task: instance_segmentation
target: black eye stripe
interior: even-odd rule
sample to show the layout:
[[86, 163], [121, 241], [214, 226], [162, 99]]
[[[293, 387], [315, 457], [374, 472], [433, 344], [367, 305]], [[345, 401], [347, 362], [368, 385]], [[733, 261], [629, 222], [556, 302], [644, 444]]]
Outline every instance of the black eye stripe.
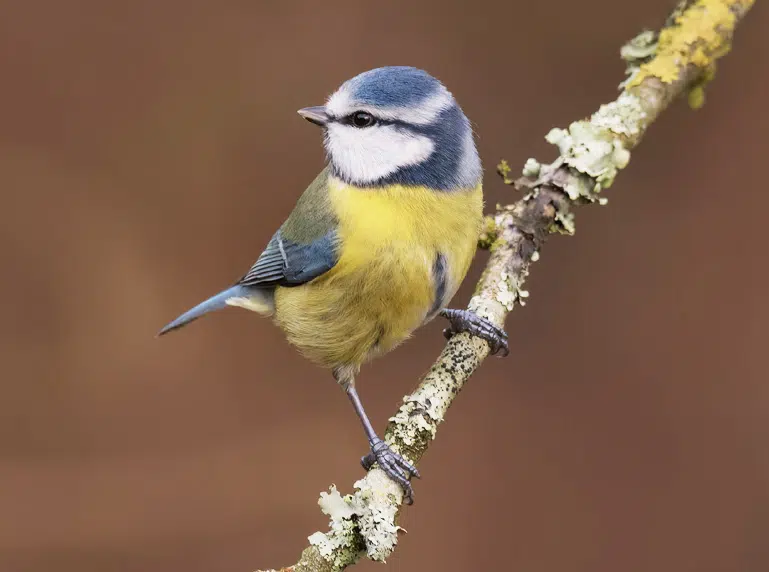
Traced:
[[[374, 122], [372, 125], [392, 125], [408, 127], [410, 125], [405, 122], [393, 119], [386, 119], [372, 115]], [[334, 117], [333, 121], [340, 124], [357, 127], [353, 121], [353, 115], [356, 113], [352, 113], [345, 116], [340, 116]]]
[[[426, 125], [418, 125], [398, 119], [390, 118], [383, 118], [372, 113], [368, 112], [375, 118], [375, 125], [390, 126], [394, 126], [396, 129], [403, 130], [419, 134], [428, 134], [435, 130], [439, 120]], [[356, 127], [352, 121], [352, 117], [356, 112], [354, 111], [345, 115], [330, 115], [330, 121], [342, 125], [346, 125]]]
[[378, 118], [366, 111], [361, 110], [357, 110], [337, 120], [341, 123], [358, 128], [365, 128], [370, 127], [378, 123]]

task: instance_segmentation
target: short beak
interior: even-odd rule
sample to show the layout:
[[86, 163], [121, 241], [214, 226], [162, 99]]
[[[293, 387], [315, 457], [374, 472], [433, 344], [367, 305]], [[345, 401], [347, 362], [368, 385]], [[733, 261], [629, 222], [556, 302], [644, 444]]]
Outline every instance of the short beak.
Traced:
[[310, 122], [320, 126], [325, 126], [329, 120], [329, 116], [324, 106], [316, 106], [312, 107], [309, 107], [298, 110], [298, 114]]

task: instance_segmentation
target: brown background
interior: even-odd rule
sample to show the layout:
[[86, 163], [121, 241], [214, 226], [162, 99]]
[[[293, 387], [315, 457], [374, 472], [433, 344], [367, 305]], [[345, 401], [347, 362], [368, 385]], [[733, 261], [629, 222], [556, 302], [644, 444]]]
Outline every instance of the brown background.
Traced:
[[[512, 201], [516, 194], [497, 180], [492, 167], [502, 155], [519, 167], [527, 157], [553, 158], [542, 136], [612, 99], [623, 70], [617, 47], [644, 27], [656, 27], [668, 13], [671, 1], [431, 2], [368, 2], [7, 0], [0, 5], [0, 234], [2, 320], [0, 328], [0, 571], [245, 571], [294, 562], [309, 533], [326, 526], [315, 499], [332, 481], [349, 492], [366, 445], [354, 414], [329, 375], [297, 357], [270, 322], [231, 309], [160, 341], [152, 337], [159, 327], [187, 307], [228, 284], [247, 268], [323, 162], [319, 133], [294, 114], [299, 107], [320, 103], [342, 80], [373, 66], [408, 63], [426, 68], [447, 83], [476, 125], [487, 173], [487, 202]], [[610, 206], [579, 211], [577, 237], [552, 239], [530, 278], [531, 302], [509, 319], [512, 356], [487, 362], [462, 395], [423, 464], [416, 502], [401, 523], [410, 531], [386, 569], [401, 571], [499, 569], [528, 571], [764, 571], [769, 569], [769, 434], [767, 212], [769, 13], [762, 4], [748, 16], [699, 113], [679, 103], [654, 127], [610, 195]], [[359, 387], [378, 428], [441, 348], [440, 324], [434, 323], [393, 354], [364, 369]], [[456, 304], [464, 304], [485, 257], [481, 254]]]

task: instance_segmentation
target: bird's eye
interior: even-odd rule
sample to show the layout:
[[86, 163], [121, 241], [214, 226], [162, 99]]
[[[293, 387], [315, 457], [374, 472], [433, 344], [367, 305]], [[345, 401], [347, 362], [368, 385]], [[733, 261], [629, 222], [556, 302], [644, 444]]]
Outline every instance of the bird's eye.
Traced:
[[350, 116], [351, 123], [356, 127], [361, 128], [369, 127], [375, 124], [376, 120], [375, 120], [374, 116], [367, 112], [363, 111], [359, 111], [354, 113]]

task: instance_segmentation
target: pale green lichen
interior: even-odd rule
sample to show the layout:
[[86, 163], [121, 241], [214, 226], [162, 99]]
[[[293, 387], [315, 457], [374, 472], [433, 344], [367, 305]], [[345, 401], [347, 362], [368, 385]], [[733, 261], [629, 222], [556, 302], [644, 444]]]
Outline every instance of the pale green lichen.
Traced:
[[518, 291], [513, 282], [511, 276], [504, 272], [503, 271], [496, 286], [496, 291], [494, 295], [497, 301], [505, 307], [508, 311], [512, 311], [517, 298], [518, 298]]
[[630, 155], [621, 142], [609, 128], [594, 125], [589, 121], [579, 121], [571, 124], [568, 130], [556, 128], [550, 131], [546, 137], [547, 141], [557, 146], [565, 163], [577, 171], [589, 176], [592, 182], [592, 188], [577, 177], [568, 184], [563, 189], [572, 200], [585, 199], [591, 202], [595, 200], [594, 194], [611, 186], [619, 170], [628, 164]]
[[346, 498], [341, 496], [334, 484], [329, 489], [329, 493], [321, 492], [318, 502], [322, 512], [328, 516], [335, 522], [350, 519], [356, 514], [356, 507], [353, 506], [353, 500], [348, 494]]
[[431, 418], [428, 409], [429, 404], [419, 396], [412, 395], [404, 397], [404, 405], [401, 406], [394, 416], [390, 417], [389, 421], [403, 427], [398, 436], [405, 446], [412, 446], [418, 443], [422, 439], [422, 434], [427, 435], [431, 439], [434, 437], [437, 430], [437, 423], [442, 419]]
[[576, 230], [573, 213], [567, 212], [568, 213], [557, 212], [555, 216], [553, 224], [551, 227], [551, 232], [555, 232], [566, 235], [574, 235]]
[[523, 168], [522, 173], [524, 177], [532, 178], [534, 179], [538, 177], [541, 171], [542, 166], [541, 163], [534, 158], [528, 158]]
[[648, 60], [656, 53], [657, 45], [657, 32], [650, 30], [645, 30], [621, 47], [620, 52], [621, 58], [625, 61], [632, 64], [637, 64]]
[[[537, 164], [539, 174], [548, 169], [553, 171], [563, 165], [568, 166], [573, 176], [565, 177], [557, 183], [571, 200], [578, 202], [597, 202], [606, 205], [606, 200], [596, 195], [612, 185], [619, 171], [629, 165], [630, 153], [624, 142], [630, 143], [642, 133], [647, 119], [647, 114], [637, 94], [623, 92], [615, 101], [601, 106], [598, 111], [586, 120], [574, 122], [566, 129], [554, 128], [545, 136], [548, 142], [557, 146], [560, 153], [559, 161], [548, 167]], [[570, 235], [574, 233], [574, 216], [570, 213], [557, 213], [551, 231]], [[649, 45], [645, 52], [642, 46], [644, 41], [651, 41], [652, 37], [647, 34], [639, 37], [634, 55], [640, 57], [653, 51]], [[525, 199], [530, 200], [535, 198], [539, 190], [537, 186]]]
[[451, 401], [451, 397], [455, 390], [449, 378], [428, 386], [423, 386], [410, 395], [404, 396], [402, 405], [393, 417], [388, 420], [399, 426], [397, 434], [399, 439], [407, 446], [414, 445], [426, 437], [430, 439], [434, 438], [437, 431], [437, 426], [442, 422], [445, 409], [444, 404]]
[[330, 529], [328, 533], [316, 532], [307, 539], [331, 565], [334, 570], [341, 570], [357, 561], [363, 552], [356, 522], [358, 515], [364, 511], [365, 507], [361, 504], [357, 496], [349, 495], [342, 497], [333, 484], [327, 493], [321, 493], [318, 503], [323, 513], [329, 516], [329, 523]]
[[367, 509], [358, 513], [358, 524], [361, 535], [366, 539], [366, 552], [369, 558], [375, 561], [384, 562], [397, 545], [398, 533], [401, 529], [395, 524], [398, 509], [402, 500], [403, 492], [399, 485], [387, 476], [383, 471], [376, 469], [368, 473], [367, 477], [356, 482], [354, 486], [358, 491], [355, 496]]
[[620, 54], [622, 59], [627, 63], [626, 72], [626, 79], [618, 87], [623, 90], [628, 84], [632, 82], [642, 65], [647, 62], [656, 54], [657, 46], [657, 36], [656, 32], [647, 30], [638, 35], [620, 49]]
[[323, 513], [329, 516], [330, 529], [327, 533], [317, 532], [308, 538], [311, 545], [315, 546], [322, 557], [331, 564], [333, 570], [341, 570], [358, 561], [364, 552], [370, 559], [383, 562], [395, 548], [400, 528], [395, 523], [398, 508], [402, 502], [403, 492], [399, 485], [392, 480], [380, 469], [373, 469], [362, 479], [355, 483], [356, 492], [352, 495], [342, 496], [332, 484], [328, 493], [321, 493], [318, 503]]
[[[612, 155], [612, 159], [615, 167], [619, 170], [620, 169], [624, 169], [629, 163], [631, 155], [629, 151], [618, 141], [614, 141], [614, 151]], [[616, 177], [616, 171], [615, 174]]]
[[635, 136], [641, 132], [646, 113], [643, 109], [640, 99], [634, 94], [623, 92], [615, 101], [600, 106], [599, 110], [591, 117], [590, 121], [595, 127], [608, 130], [617, 135], [624, 136]]
[[525, 298], [528, 298], [529, 292], [522, 289], [523, 284], [528, 274], [528, 270], [522, 269], [517, 276], [504, 271], [500, 274], [500, 278], [496, 285], [494, 296], [495, 300], [501, 304], [508, 312], [513, 310], [517, 301], [521, 306], [525, 306]]
[[525, 195], [522, 199], [524, 202], [528, 202], [532, 200], [536, 199], [540, 192], [540, 188], [536, 185], [530, 192]]

